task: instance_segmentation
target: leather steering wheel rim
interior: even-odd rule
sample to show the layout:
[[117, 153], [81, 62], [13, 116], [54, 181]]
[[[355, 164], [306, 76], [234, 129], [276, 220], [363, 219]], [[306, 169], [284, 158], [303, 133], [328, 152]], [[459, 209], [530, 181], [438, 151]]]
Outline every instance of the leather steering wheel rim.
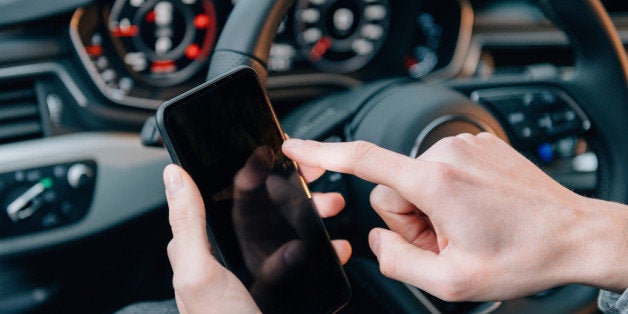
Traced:
[[[628, 142], [625, 138], [628, 134], [628, 58], [610, 18], [599, 0], [535, 0], [538, 6], [567, 36], [575, 54], [575, 69], [569, 76], [550, 80], [510, 81], [492, 81], [469, 84], [476, 89], [499, 87], [521, 87], [540, 86], [556, 88], [568, 94], [584, 112], [592, 125], [586, 136], [595, 141], [600, 163], [598, 178], [597, 197], [622, 203], [628, 203]], [[244, 65], [255, 69], [264, 83], [267, 77], [266, 65], [268, 61], [269, 53], [276, 30], [293, 1], [289, 0], [239, 0], [227, 22], [215, 49], [211, 62], [208, 80], [216, 77], [234, 68]], [[283, 121], [286, 128], [293, 136], [320, 139], [329, 134], [326, 130], [311, 132], [312, 124], [299, 130], [305, 120], [334, 108], [335, 116], [327, 116], [325, 120], [332, 120], [337, 125], [350, 125], [359, 120], [360, 107], [348, 107], [345, 103], [354, 102], [363, 105], [374, 95], [383, 90], [389, 90], [402, 83], [407, 90], [412, 88], [403, 78], [375, 82], [363, 87], [359, 93], [343, 93], [297, 109], [300, 114], [305, 112], [310, 114]], [[403, 295], [410, 293], [405, 287], [397, 288], [388, 281], [383, 281], [377, 277], [376, 267], [365, 258], [356, 258], [353, 266], [347, 270], [377, 283], [382, 287], [368, 287], [372, 289], [380, 289], [378, 293], [401, 302], [400, 309], [414, 311], [413, 303], [404, 303]], [[567, 289], [566, 294], [579, 292]], [[466, 98], [458, 94], [452, 97]], [[440, 88], [447, 94], [446, 88]], [[309, 127], [311, 131], [303, 131]]]
[[594, 136], [602, 142], [608, 169], [613, 170], [601, 174], [600, 183], [600, 197], [623, 203], [628, 201], [628, 143], [625, 139], [628, 129], [628, 61], [624, 47], [610, 18], [599, 0], [539, 0], [539, 5], [550, 19], [566, 33], [575, 52], [576, 66], [573, 76], [561, 80], [558, 86], [570, 94], [585, 112], [592, 123]]
[[[553, 22], [565, 32], [575, 52], [576, 66], [572, 76], [548, 83], [566, 91], [581, 107], [592, 122], [592, 132], [602, 143], [607, 171], [600, 174], [599, 197], [619, 202], [626, 203], [628, 198], [628, 142], [622, 139], [628, 134], [628, 59], [622, 44], [608, 15], [599, 0], [538, 0], [537, 4]], [[214, 78], [229, 70], [242, 65], [250, 66], [256, 70], [264, 83], [267, 76], [266, 65], [268, 61], [269, 53], [276, 30], [293, 1], [289, 0], [240, 0], [231, 14], [217, 44], [212, 58], [208, 79]]]

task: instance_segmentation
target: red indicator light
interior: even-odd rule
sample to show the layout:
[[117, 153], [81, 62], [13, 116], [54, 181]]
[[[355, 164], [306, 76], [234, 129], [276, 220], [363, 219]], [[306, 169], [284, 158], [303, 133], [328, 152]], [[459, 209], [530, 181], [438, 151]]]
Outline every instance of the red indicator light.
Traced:
[[153, 10], [149, 12], [148, 12], [145, 18], [146, 22], [150, 23], [154, 23], [156, 18], [155, 11]]
[[211, 25], [211, 20], [209, 16], [205, 14], [200, 14], [194, 17], [194, 24], [197, 29], [208, 29]]
[[93, 56], [98, 56], [102, 55], [103, 50], [102, 46], [98, 45], [91, 45], [93, 46], [89, 46], [85, 47], [85, 51], [86, 51], [88, 55]]
[[186, 49], [185, 54], [188, 59], [195, 59], [199, 57], [201, 51], [200, 47], [196, 44], [192, 43], [194, 44], [190, 44]]
[[159, 60], [161, 61], [156, 61], [151, 64], [151, 72], [154, 73], [171, 73], [176, 71], [176, 65], [174, 61], [172, 60]]
[[116, 37], [132, 37], [136, 36], [139, 32], [139, 27], [135, 25], [129, 25], [131, 26], [119, 27], [118, 27], [113, 30], [112, 31], [112, 35]]

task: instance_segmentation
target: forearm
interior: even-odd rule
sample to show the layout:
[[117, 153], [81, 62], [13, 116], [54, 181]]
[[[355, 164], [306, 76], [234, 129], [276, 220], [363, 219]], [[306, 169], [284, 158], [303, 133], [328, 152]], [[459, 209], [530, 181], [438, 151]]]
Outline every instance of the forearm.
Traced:
[[581, 269], [572, 272], [573, 282], [576, 282], [598, 287], [607, 290], [622, 293], [628, 286], [628, 206], [616, 203], [584, 198], [580, 198], [580, 208], [583, 220], [579, 243], [573, 243], [577, 246], [574, 250], [580, 255], [580, 259], [572, 263]]

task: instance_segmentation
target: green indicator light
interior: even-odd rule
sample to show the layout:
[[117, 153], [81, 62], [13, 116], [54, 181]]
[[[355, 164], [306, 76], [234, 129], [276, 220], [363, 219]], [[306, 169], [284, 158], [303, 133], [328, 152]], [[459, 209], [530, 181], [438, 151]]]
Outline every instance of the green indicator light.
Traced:
[[41, 179], [40, 182], [46, 190], [52, 187], [53, 185], [53, 180], [50, 178], [43, 178], [45, 179]]

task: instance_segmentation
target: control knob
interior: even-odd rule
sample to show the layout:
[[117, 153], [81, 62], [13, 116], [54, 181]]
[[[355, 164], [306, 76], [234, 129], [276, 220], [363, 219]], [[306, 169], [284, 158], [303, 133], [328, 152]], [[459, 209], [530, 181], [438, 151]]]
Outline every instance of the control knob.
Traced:
[[94, 170], [84, 164], [79, 163], [71, 166], [67, 173], [67, 180], [70, 186], [75, 189], [79, 189], [88, 185], [91, 181], [94, 176]]

